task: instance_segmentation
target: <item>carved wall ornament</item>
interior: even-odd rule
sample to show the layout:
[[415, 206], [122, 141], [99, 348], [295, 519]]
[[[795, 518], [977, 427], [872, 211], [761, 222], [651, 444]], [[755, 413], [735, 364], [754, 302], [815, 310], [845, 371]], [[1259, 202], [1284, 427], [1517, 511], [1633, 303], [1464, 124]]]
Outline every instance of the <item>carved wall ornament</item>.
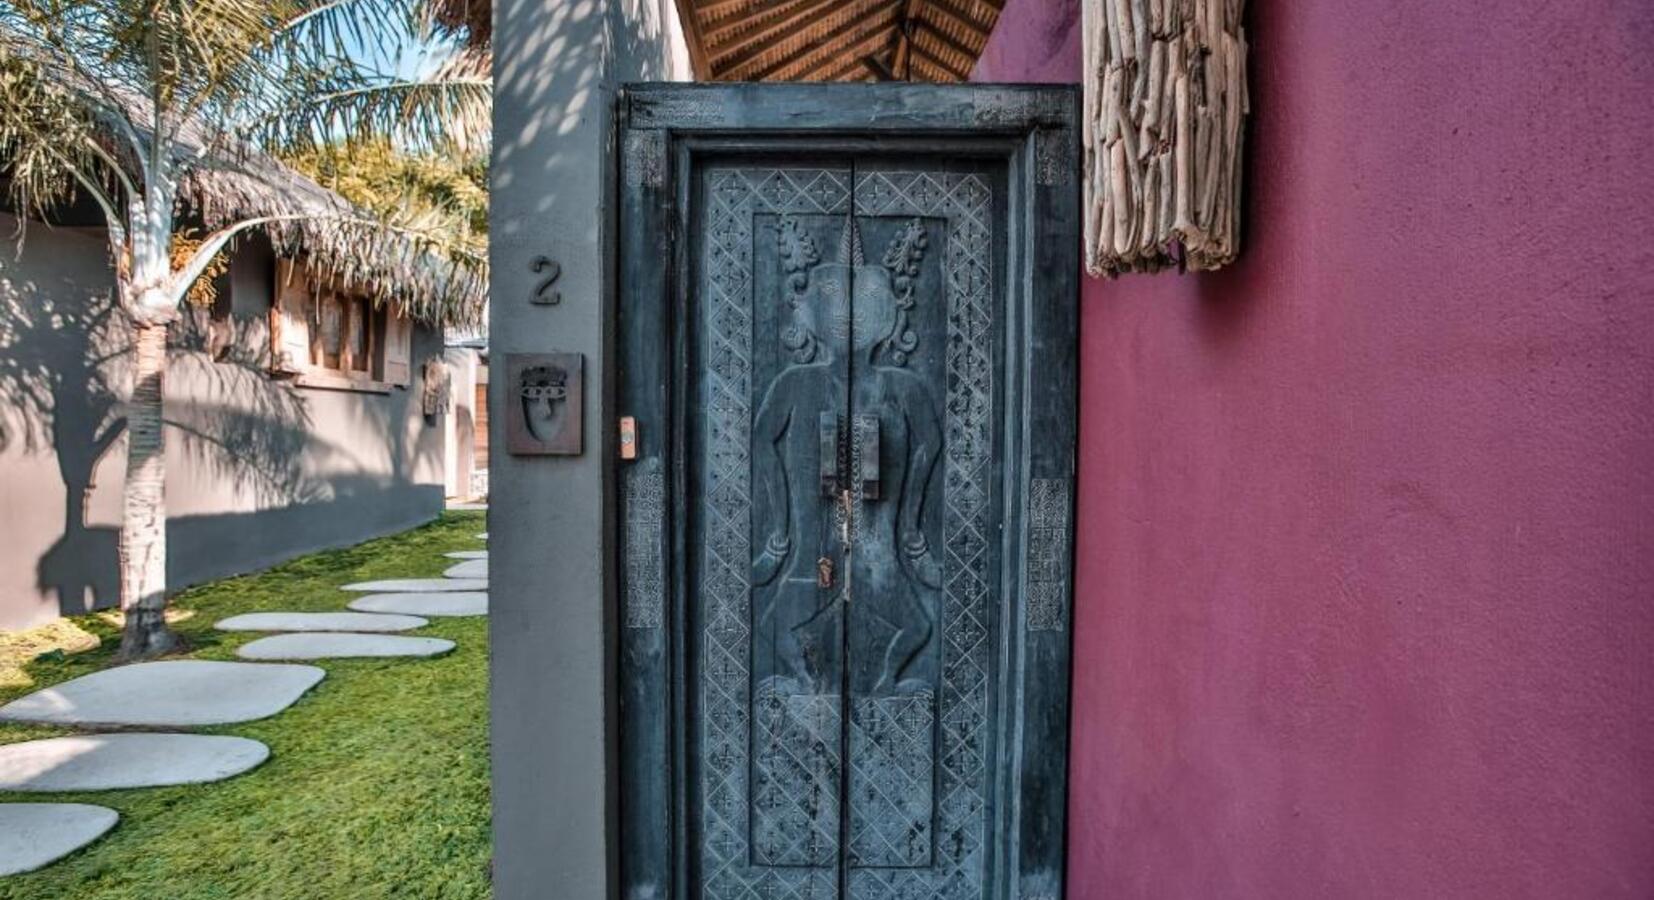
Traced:
[[421, 411], [425, 417], [434, 417], [450, 412], [452, 405], [452, 374], [450, 368], [441, 356], [430, 356], [422, 365]]
[[1116, 275], [1128, 271], [1152, 272], [1171, 265], [1206, 271], [1230, 264], [1239, 252], [1244, 127], [1250, 110], [1246, 74], [1248, 47], [1242, 22], [1245, 0], [1186, 0], [1176, 3], [1153, 0], [1083, 0], [1085, 72], [1083, 121], [1086, 266], [1094, 274]]
[[506, 400], [504, 408], [507, 451], [515, 455], [579, 455], [583, 450], [583, 355], [576, 353], [546, 353], [542, 354], [507, 354], [505, 358]]

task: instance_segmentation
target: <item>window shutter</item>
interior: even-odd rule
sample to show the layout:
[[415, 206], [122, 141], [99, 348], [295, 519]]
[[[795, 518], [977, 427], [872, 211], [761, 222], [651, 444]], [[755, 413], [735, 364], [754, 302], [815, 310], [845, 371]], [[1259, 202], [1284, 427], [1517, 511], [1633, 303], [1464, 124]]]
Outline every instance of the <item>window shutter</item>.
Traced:
[[271, 312], [271, 370], [283, 374], [301, 374], [309, 369], [310, 350], [309, 312], [311, 295], [304, 271], [291, 260], [279, 260], [277, 264], [275, 294]]
[[385, 381], [406, 388], [411, 382], [411, 354], [412, 322], [409, 317], [387, 307], [386, 311], [383, 377]]

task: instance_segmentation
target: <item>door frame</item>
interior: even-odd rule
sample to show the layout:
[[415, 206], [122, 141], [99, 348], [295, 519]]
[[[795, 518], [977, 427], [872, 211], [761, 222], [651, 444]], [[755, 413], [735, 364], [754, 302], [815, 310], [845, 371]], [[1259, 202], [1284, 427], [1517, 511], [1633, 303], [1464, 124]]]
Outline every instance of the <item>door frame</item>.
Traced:
[[[955, 153], [1005, 161], [1008, 176], [1005, 321], [1006, 346], [1003, 465], [1005, 518], [1001, 547], [1000, 621], [995, 663], [1001, 673], [995, 741], [1004, 764], [990, 775], [989, 895], [1000, 900], [1056, 900], [1063, 896], [1069, 692], [1080, 255], [1078, 91], [1068, 86], [887, 84], [648, 84], [625, 87], [616, 116], [619, 179], [616, 337], [617, 415], [636, 419], [635, 458], [621, 460], [617, 482], [618, 666], [620, 897], [687, 899], [694, 854], [680, 852], [687, 844], [687, 796], [680, 772], [688, 752], [681, 715], [686, 697], [684, 597], [689, 595], [684, 527], [690, 507], [685, 480], [689, 373], [684, 316], [689, 313], [691, 176], [696, 159], [709, 154], [758, 151]], [[1018, 690], [1024, 698], [1020, 709], [1004, 702]]]

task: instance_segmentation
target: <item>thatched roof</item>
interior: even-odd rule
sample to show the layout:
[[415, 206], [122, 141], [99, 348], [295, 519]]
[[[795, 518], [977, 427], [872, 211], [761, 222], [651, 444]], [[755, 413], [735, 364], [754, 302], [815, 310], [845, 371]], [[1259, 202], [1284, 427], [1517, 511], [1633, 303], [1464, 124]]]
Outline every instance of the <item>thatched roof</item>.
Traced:
[[440, 32], [448, 36], [461, 38], [467, 47], [485, 49], [491, 45], [492, 27], [492, 0], [427, 0], [427, 14]]
[[480, 320], [488, 288], [485, 268], [460, 266], [434, 252], [429, 242], [417, 234], [375, 226], [373, 217], [338, 195], [264, 154], [244, 149], [233, 158], [223, 153], [195, 163], [181, 183], [181, 200], [211, 229], [252, 218], [289, 217], [259, 226], [282, 255], [307, 258], [313, 270], [423, 320], [438, 324], [471, 325]]
[[676, 0], [699, 79], [727, 81], [881, 81], [962, 82], [969, 78], [1003, 7], [1005, 0]]
[[[675, 0], [698, 79], [714, 81], [873, 81], [960, 82], [968, 80], [1004, 6], [1004, 0]], [[457, 58], [470, 62], [486, 58], [491, 40], [491, 0], [428, 0], [428, 14], [441, 32], [464, 41]]]
[[[307, 259], [312, 270], [427, 323], [470, 327], [481, 322], [488, 292], [486, 259], [458, 262], [439, 251], [429, 222], [387, 223], [245, 142], [227, 140], [198, 118], [175, 129], [174, 154], [180, 172], [179, 201], [208, 229], [218, 229], [251, 219], [273, 219], [256, 227], [270, 238], [279, 255]], [[137, 124], [152, 120], [149, 98], [129, 89], [110, 89], [139, 133], [148, 132]], [[78, 74], [36, 56], [43, 71], [54, 73], [60, 84], [75, 86], [89, 95], [98, 95]]]

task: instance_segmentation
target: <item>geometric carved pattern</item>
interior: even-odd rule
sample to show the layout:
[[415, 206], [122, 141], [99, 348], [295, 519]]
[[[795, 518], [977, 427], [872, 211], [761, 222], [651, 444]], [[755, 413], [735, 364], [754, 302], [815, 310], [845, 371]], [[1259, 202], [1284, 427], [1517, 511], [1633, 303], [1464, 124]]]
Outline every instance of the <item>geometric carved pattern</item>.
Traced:
[[624, 625], [628, 628], [659, 628], [662, 624], [665, 588], [660, 542], [664, 520], [665, 495], [660, 458], [648, 458], [625, 468], [623, 472], [622, 492], [625, 521], [624, 529], [625, 591]]
[[757, 700], [757, 734], [755, 738], [753, 856], [758, 865], [835, 867], [838, 855], [841, 706], [839, 695], [783, 693], [765, 686]]
[[854, 867], [927, 867], [931, 861], [934, 766], [934, 697], [929, 690], [855, 700], [850, 735], [852, 818], [850, 825], [850, 858]]
[[1067, 479], [1036, 478], [1031, 480], [1028, 505], [1028, 556], [1026, 617], [1028, 628], [1035, 631], [1064, 631], [1069, 561], [1069, 483]]
[[994, 299], [992, 191], [983, 176], [967, 173], [875, 171], [858, 173], [854, 196], [857, 215], [939, 217], [947, 220], [948, 235], [943, 266], [947, 299], [946, 383], [943, 484], [943, 534], [942, 673], [938, 701], [942, 741], [936, 776], [939, 818], [932, 866], [923, 869], [855, 868], [849, 872], [850, 896], [856, 900], [935, 898], [963, 900], [985, 896], [986, 802], [991, 660], [988, 623], [995, 600], [989, 554], [993, 468], [993, 399]]
[[[752, 497], [751, 484], [753, 277], [753, 219], [755, 215], [846, 214], [850, 193], [848, 170], [722, 168], [708, 170], [701, 289], [707, 398], [703, 412], [705, 469], [701, 498], [704, 541], [699, 596], [703, 625], [700, 703], [701, 875], [705, 900], [825, 900], [837, 894], [837, 868], [754, 867], [749, 799], [767, 799], [750, 791], [753, 686], [751, 660]], [[685, 110], [653, 110], [683, 115]]]
[[973, 120], [978, 126], [1003, 127], [1022, 130], [1038, 125], [1064, 125], [1073, 101], [1064, 95], [1043, 91], [1032, 91], [1022, 88], [986, 86], [974, 89], [972, 99], [974, 109]]
[[1036, 182], [1041, 185], [1058, 186], [1071, 184], [1077, 163], [1072, 154], [1073, 134], [1068, 128], [1038, 128], [1035, 133], [1035, 166]]

